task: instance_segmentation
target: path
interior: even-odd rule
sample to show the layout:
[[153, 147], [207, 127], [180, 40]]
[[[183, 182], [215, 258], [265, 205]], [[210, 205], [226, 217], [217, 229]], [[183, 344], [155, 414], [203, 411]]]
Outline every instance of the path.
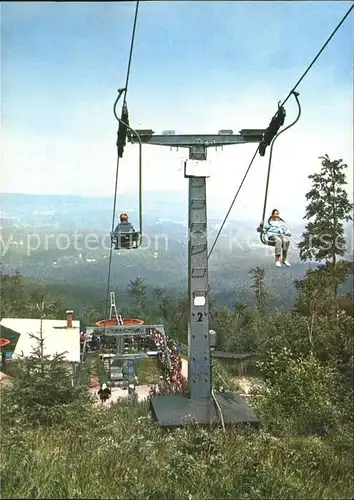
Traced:
[[[116, 403], [119, 399], [128, 397], [128, 390], [117, 387], [111, 387], [111, 398], [104, 405], [109, 406], [112, 404]], [[137, 395], [138, 401], [141, 402], [146, 401], [148, 398], [150, 387], [155, 384], [150, 385], [139, 385], [135, 387]], [[182, 358], [182, 375], [186, 378], [188, 378], [188, 361]], [[90, 393], [98, 398], [97, 392], [99, 389], [98, 383], [94, 385], [96, 386], [90, 388]], [[99, 379], [93, 379], [96, 381]]]
[[10, 376], [2, 372], [0, 372], [0, 384], [1, 386], [5, 386], [11, 384], [12, 381]]
[[[107, 405], [117, 403], [119, 399], [128, 397], [128, 389], [124, 389], [117, 387], [111, 387], [111, 398], [107, 401]], [[140, 385], [136, 387], [136, 391], [139, 403], [144, 401], [147, 400], [149, 392], [150, 386], [148, 385]], [[100, 388], [96, 387], [90, 389], [90, 393], [98, 398], [97, 392]]]
[[187, 380], [188, 378], [188, 360], [185, 360], [183, 357], [182, 360], [182, 374]]

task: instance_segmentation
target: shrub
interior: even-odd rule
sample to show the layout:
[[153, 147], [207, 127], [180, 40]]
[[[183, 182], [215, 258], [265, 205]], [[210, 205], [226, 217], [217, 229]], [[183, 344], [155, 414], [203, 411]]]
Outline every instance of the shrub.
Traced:
[[340, 422], [341, 412], [335, 401], [335, 394], [338, 389], [339, 375], [334, 369], [321, 365], [314, 355], [304, 356], [295, 354], [285, 347], [278, 352], [269, 351], [259, 365], [264, 381], [262, 387], [255, 391], [253, 403], [261, 415], [261, 421], [274, 430], [289, 429], [301, 435], [325, 435], [331, 432]]
[[65, 422], [68, 418], [73, 419], [81, 418], [88, 407], [92, 405], [93, 401], [88, 392], [87, 385], [83, 384], [85, 377], [75, 376], [71, 373], [70, 367], [61, 354], [52, 359], [42, 354], [39, 348], [29, 357], [19, 359], [19, 366], [18, 375], [12, 379], [12, 384], [3, 390], [1, 409], [3, 425], [15, 425], [48, 426]]

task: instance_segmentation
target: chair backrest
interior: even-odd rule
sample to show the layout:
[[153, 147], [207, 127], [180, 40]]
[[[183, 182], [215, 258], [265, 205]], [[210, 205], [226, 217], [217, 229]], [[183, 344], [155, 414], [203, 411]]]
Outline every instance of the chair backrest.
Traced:
[[139, 239], [140, 237], [140, 233], [136, 231], [131, 231], [127, 232], [111, 233], [112, 244], [115, 245], [115, 248], [118, 249], [122, 248], [127, 249], [138, 248]]
[[139, 237], [139, 233], [137, 232], [131, 232], [127, 233], [122, 233], [122, 234], [118, 236], [118, 242], [121, 247], [126, 248], [133, 248], [137, 246], [136, 244], [137, 244]]

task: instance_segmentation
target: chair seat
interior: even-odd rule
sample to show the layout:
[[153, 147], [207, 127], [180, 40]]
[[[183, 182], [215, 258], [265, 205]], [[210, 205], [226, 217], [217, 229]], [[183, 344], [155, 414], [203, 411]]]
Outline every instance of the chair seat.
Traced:
[[275, 245], [275, 241], [273, 240], [268, 240], [270, 239], [266, 237], [265, 240], [266, 238], [266, 243], [269, 247], [270, 246], [274, 247]]
[[140, 239], [140, 233], [136, 231], [123, 232], [119, 231], [120, 232], [111, 232], [111, 238], [112, 244], [116, 250], [123, 249], [131, 249], [139, 247]]
[[267, 234], [263, 232], [260, 235], [261, 242], [265, 245], [271, 246], [274, 247], [275, 245], [275, 241], [268, 238]]

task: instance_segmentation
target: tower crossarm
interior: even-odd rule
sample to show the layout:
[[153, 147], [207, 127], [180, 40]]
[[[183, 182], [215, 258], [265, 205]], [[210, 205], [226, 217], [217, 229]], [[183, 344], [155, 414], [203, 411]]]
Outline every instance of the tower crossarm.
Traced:
[[[155, 135], [153, 130], [136, 130], [140, 138], [142, 143], [154, 145], [174, 147], [184, 147], [189, 148], [197, 145], [207, 147], [213, 147], [231, 145], [236, 144], [261, 142], [263, 136], [263, 130], [255, 129], [246, 130], [241, 134], [227, 134], [223, 135], [219, 134], [203, 134], [159, 135]], [[138, 138], [133, 134], [129, 134], [129, 141], [133, 143], [138, 142]]]

